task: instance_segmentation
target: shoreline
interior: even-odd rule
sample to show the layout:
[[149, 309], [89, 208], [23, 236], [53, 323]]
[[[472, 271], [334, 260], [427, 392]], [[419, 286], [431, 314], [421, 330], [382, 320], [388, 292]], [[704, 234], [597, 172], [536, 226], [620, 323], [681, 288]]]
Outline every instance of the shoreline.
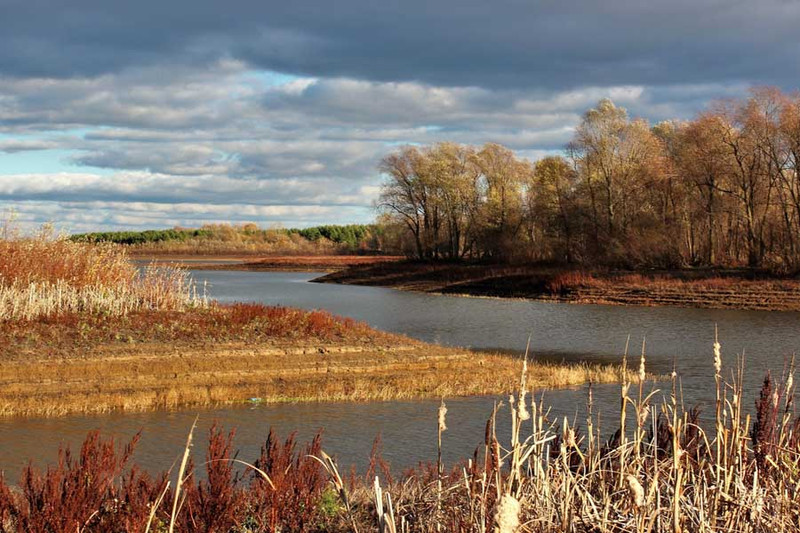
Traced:
[[163, 255], [147, 254], [130, 254], [130, 259], [138, 263], [176, 266], [188, 269], [209, 270], [253, 271], [316, 272], [333, 272], [353, 267], [400, 261], [403, 258], [396, 256], [357, 255], [276, 255], [275, 256], [252, 254], [190, 255], [168, 254]]
[[392, 256], [235, 256], [231, 255], [165, 256], [131, 256], [134, 261], [176, 265], [188, 269], [228, 271], [275, 272], [321, 272], [325, 274], [311, 282], [383, 287], [409, 291], [465, 297], [509, 299], [556, 303], [654, 307], [670, 307], [800, 312], [800, 280], [773, 276], [744, 269], [689, 269], [666, 271], [583, 271], [547, 266], [504, 266], [500, 265], [419, 263]]
[[653, 272], [584, 272], [552, 267], [524, 266], [500, 266], [465, 264], [437, 264], [406, 262], [396, 262], [348, 268], [326, 274], [312, 282], [386, 287], [407, 291], [468, 297], [515, 299], [559, 303], [635, 306], [778, 311], [800, 312], [800, 281], [794, 279], [761, 277], [754, 273], [745, 271], [686, 270]]
[[135, 261], [174, 265], [184, 268], [201, 270], [268, 272], [321, 272], [325, 274], [311, 282], [384, 287], [407, 291], [466, 297], [508, 299], [571, 304], [721, 309], [800, 312], [800, 280], [769, 275], [744, 269], [687, 269], [667, 271], [583, 271], [547, 266], [509, 266], [472, 264], [420, 263], [393, 256], [327, 256], [144, 255], [130, 257]]

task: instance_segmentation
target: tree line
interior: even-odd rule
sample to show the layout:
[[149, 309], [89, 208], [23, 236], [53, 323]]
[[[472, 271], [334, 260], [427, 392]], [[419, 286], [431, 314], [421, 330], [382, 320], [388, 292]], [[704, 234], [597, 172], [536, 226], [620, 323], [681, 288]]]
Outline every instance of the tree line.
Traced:
[[253, 222], [240, 225], [222, 224], [208, 224], [198, 228], [177, 228], [154, 230], [86, 233], [71, 235], [70, 239], [77, 242], [107, 242], [126, 245], [141, 245], [155, 243], [184, 243], [192, 241], [239, 242], [259, 244], [277, 241], [285, 237], [294, 237], [313, 243], [317, 243], [323, 241], [342, 246], [352, 251], [379, 251], [382, 245], [381, 240], [382, 228], [372, 224], [326, 225], [303, 228], [276, 228], [262, 229]]
[[563, 154], [532, 162], [516, 156], [512, 150], [491, 142], [479, 148], [446, 142], [428, 146], [405, 146], [383, 157], [379, 168], [386, 177], [378, 204], [382, 220], [406, 254], [424, 260], [477, 258], [501, 261], [547, 261], [628, 267], [743, 266], [795, 271], [800, 265], [800, 96], [771, 88], [752, 89], [747, 97], [716, 102], [689, 121], [667, 121], [652, 125], [645, 120], [630, 118], [626, 110], [606, 98], [584, 114]]

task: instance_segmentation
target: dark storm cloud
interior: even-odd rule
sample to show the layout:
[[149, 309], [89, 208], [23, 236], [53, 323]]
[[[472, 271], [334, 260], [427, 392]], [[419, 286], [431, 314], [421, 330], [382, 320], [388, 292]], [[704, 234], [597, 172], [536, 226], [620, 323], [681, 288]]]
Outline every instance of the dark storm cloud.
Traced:
[[743, 95], [749, 86], [769, 83], [796, 90], [800, 40], [800, 0], [609, 1], [513, 0], [486, 1], [458, 0], [230, 0], [0, 0], [0, 211], [14, 207], [27, 224], [59, 220], [75, 230], [191, 225], [224, 220], [297, 225], [370, 221], [379, 189], [378, 160], [400, 144], [448, 141], [472, 144], [499, 142], [532, 159], [562, 150], [583, 113], [605, 96], [650, 121], [690, 117], [714, 98]]
[[653, 85], [737, 81], [796, 85], [796, 67], [800, 51], [800, 2], [793, 0], [618, 1], [502, 0], [492, 2], [408, 0], [400, 1], [346, 0], [327, 2], [304, 0], [285, 1], [139, 0], [135, 2], [110, 2], [106, 0], [3, 0], [0, 10], [0, 74], [19, 77], [92, 76], [153, 64], [205, 65], [226, 57], [242, 60], [254, 67], [317, 76], [387, 81], [414, 80], [440, 86], [520, 87], [567, 87], [636, 84]]

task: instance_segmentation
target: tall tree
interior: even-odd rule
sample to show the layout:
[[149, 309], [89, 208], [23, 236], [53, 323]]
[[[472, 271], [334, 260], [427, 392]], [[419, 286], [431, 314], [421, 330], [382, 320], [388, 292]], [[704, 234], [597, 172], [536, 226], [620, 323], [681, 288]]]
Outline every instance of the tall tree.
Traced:
[[487, 143], [475, 156], [475, 161], [483, 179], [484, 204], [481, 211], [482, 235], [485, 250], [489, 255], [500, 259], [509, 257], [517, 249], [516, 240], [523, 223], [523, 203], [522, 188], [524, 183], [529, 182], [532, 174], [532, 166], [529, 162], [520, 159], [509, 149], [494, 143]]
[[379, 208], [383, 209], [396, 216], [401, 222], [407, 226], [413, 236], [416, 250], [416, 254], [419, 259], [425, 259], [430, 253], [425, 236], [428, 230], [426, 223], [430, 207], [427, 191], [423, 179], [420, 175], [423, 165], [423, 155], [416, 147], [408, 146], [384, 157], [379, 166], [380, 171], [389, 178], [383, 185], [379, 201]]
[[575, 234], [579, 227], [580, 214], [577, 209], [575, 196], [578, 176], [573, 166], [562, 156], [548, 156], [536, 162], [532, 180], [527, 191], [529, 210], [529, 217], [538, 226], [549, 229], [559, 243], [555, 246], [557, 258], [563, 258], [568, 264], [575, 260]]
[[[708, 265], [716, 265], [718, 243], [716, 237], [718, 231], [718, 220], [721, 216], [721, 200], [720, 195], [730, 171], [730, 158], [722, 140], [722, 132], [727, 126], [719, 116], [707, 113], [700, 115], [697, 119], [681, 127], [679, 145], [675, 155], [675, 162], [685, 182], [689, 184], [694, 192], [692, 202], [695, 213], [691, 222], [692, 226], [704, 227], [703, 262]], [[692, 249], [692, 262], [696, 262], [700, 259]]]

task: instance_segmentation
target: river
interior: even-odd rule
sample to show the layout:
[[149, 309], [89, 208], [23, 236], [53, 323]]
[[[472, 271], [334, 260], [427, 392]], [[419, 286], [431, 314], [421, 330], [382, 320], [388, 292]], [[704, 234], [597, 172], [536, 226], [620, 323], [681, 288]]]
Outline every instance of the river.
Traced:
[[[237, 271], [193, 271], [199, 285], [207, 284], [209, 295], [221, 301], [253, 301], [329, 311], [367, 322], [378, 328], [437, 343], [481, 349], [521, 353], [530, 335], [532, 357], [556, 361], [619, 362], [629, 335], [632, 365], [636, 365], [644, 338], [648, 371], [660, 374], [670, 373], [674, 364], [681, 381], [683, 399], [687, 407], [698, 403], [708, 408], [714, 396], [712, 341], [717, 327], [727, 374], [733, 369], [738, 355], [746, 354], [746, 403], [750, 407], [767, 368], [780, 376], [788, 358], [800, 345], [800, 313], [581, 305], [421, 294], [381, 288], [309, 283], [318, 273], [245, 272]], [[138, 463], [149, 470], [168, 469], [180, 454], [192, 421], [199, 414], [196, 463], [202, 462], [207, 431], [215, 420], [226, 428], [236, 428], [236, 445], [243, 460], [255, 460], [271, 426], [284, 436], [296, 430], [301, 441], [310, 439], [317, 430], [324, 429], [324, 447], [344, 464], [365, 468], [374, 437], [382, 435], [384, 457], [397, 470], [436, 458], [436, 401], [260, 405], [189, 411], [139, 413], [48, 419], [13, 419], [0, 421], [0, 466], [13, 481], [29, 458], [39, 465], [55, 459], [59, 444], [78, 445], [89, 430], [97, 429], [124, 442], [141, 429], [142, 438], [135, 457]], [[444, 436], [445, 461], [452, 463], [471, 454], [483, 438], [483, 427], [496, 398], [464, 398], [448, 400], [448, 430]], [[587, 387], [545, 392], [545, 404], [552, 408], [551, 418], [566, 416], [583, 420]], [[618, 386], [595, 387], [595, 404], [606, 422], [618, 417]], [[668, 382], [655, 385], [668, 388]]]

